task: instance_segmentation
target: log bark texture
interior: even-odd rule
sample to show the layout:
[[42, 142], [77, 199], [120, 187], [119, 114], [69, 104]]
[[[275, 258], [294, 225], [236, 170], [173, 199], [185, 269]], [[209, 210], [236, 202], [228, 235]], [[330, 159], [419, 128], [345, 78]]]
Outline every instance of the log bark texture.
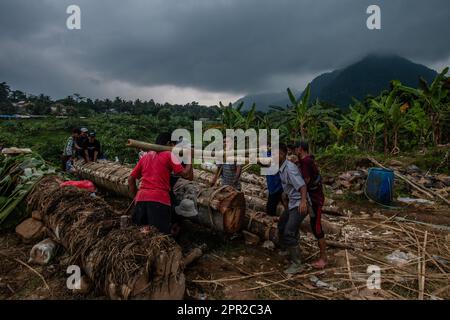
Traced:
[[69, 256], [69, 264], [79, 265], [94, 285], [97, 292], [105, 295], [112, 299], [183, 299], [185, 289], [185, 277], [183, 272], [182, 253], [181, 249], [171, 238], [161, 234], [153, 229], [147, 233], [143, 233], [136, 227], [129, 227], [125, 229], [120, 229], [120, 217], [122, 213], [114, 211], [104, 200], [98, 197], [92, 197], [89, 192], [71, 187], [60, 187], [60, 182], [56, 176], [49, 176], [42, 180], [28, 197], [29, 211], [39, 211], [45, 225], [50, 232], [53, 239], [64, 247]]
[[[229, 187], [225, 188], [221, 187], [215, 188], [211, 188], [207, 185], [196, 182], [190, 182], [180, 178], [173, 191], [179, 201], [188, 198], [192, 200], [197, 204], [199, 213], [198, 217], [192, 219], [202, 224], [218, 231], [229, 233], [234, 233], [241, 230], [246, 207], [244, 194]], [[85, 163], [84, 161], [75, 162], [75, 167], [82, 178], [92, 181], [96, 186], [125, 197], [131, 197], [127, 183], [127, 179], [133, 168], [106, 161]]]
[[[264, 189], [260, 187], [261, 179], [266, 180], [262, 177], [251, 175], [246, 176], [257, 182], [256, 186], [244, 182], [242, 186], [244, 193], [236, 192], [233, 188], [227, 187], [210, 188], [208, 183], [212, 177], [211, 173], [200, 170], [194, 170], [194, 179], [199, 181], [187, 181], [181, 178], [174, 188], [174, 192], [178, 200], [191, 199], [197, 204], [199, 215], [193, 221], [218, 231], [229, 233], [237, 232], [243, 228], [258, 235], [263, 239], [270, 239], [265, 236], [270, 233], [270, 238], [275, 239], [276, 225], [271, 217], [265, 216], [266, 200]], [[91, 180], [100, 187], [124, 196], [130, 196], [126, 182], [128, 175], [133, 169], [110, 162], [88, 163], [79, 162], [75, 165], [83, 178]], [[340, 234], [340, 227], [328, 221], [322, 217], [322, 225], [326, 234]], [[302, 225], [304, 231], [310, 232], [308, 216]], [[247, 223], [252, 220], [252, 225]], [[247, 190], [253, 190], [250, 194]], [[249, 218], [255, 215], [255, 219]]]

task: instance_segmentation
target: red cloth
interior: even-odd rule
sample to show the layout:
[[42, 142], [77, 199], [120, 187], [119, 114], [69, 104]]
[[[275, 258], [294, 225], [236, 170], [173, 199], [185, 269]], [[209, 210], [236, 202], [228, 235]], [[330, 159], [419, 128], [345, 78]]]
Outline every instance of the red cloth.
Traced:
[[321, 181], [316, 190], [309, 190], [309, 187], [315, 180], [320, 174], [316, 164], [313, 158], [309, 155], [299, 160], [297, 164], [302, 174], [304, 181], [309, 180], [308, 184], [307, 182], [308, 191], [311, 201], [314, 205], [318, 207], [322, 207], [324, 202], [324, 196], [323, 189]]
[[178, 174], [184, 170], [184, 169], [179, 160], [169, 151], [158, 152], [150, 151], [141, 158], [130, 175], [136, 179], [141, 179], [140, 187], [135, 198], [135, 202], [144, 202], [148, 201], [161, 203], [170, 206], [171, 204], [169, 193], [170, 189], [170, 173]]
[[96, 188], [94, 184], [91, 181], [87, 180], [83, 180], [81, 181], [67, 181], [60, 184], [60, 187], [72, 186], [78, 188], [87, 190], [91, 192], [95, 192]]

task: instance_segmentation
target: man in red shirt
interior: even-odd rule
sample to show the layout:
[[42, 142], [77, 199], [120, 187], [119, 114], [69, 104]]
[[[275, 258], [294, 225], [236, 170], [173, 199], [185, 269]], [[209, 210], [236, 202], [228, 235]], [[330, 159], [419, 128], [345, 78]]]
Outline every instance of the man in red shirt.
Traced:
[[313, 233], [318, 241], [318, 243], [320, 250], [320, 258], [312, 264], [316, 268], [321, 269], [325, 267], [327, 263], [326, 250], [326, 243], [324, 233], [322, 229], [321, 220], [322, 208], [324, 204], [324, 196], [320, 173], [313, 157], [309, 153], [309, 146], [307, 142], [303, 141], [296, 144], [296, 152], [299, 159], [298, 166], [302, 174], [304, 180], [307, 186], [307, 190], [311, 200], [313, 212], [310, 217], [311, 227]]
[[[171, 212], [170, 185], [170, 174], [173, 173], [189, 180], [193, 180], [193, 175], [192, 164], [187, 164], [184, 168], [176, 156], [172, 152], [168, 151], [156, 152], [150, 151], [141, 158], [128, 179], [128, 184], [132, 195], [135, 195], [135, 207], [132, 219], [135, 224], [142, 226], [154, 226], [161, 232], [165, 234], [170, 234], [171, 228]], [[158, 136], [155, 144], [167, 146], [171, 143], [171, 137], [170, 133], [163, 133]], [[137, 192], [136, 182], [140, 179], [140, 187]]]

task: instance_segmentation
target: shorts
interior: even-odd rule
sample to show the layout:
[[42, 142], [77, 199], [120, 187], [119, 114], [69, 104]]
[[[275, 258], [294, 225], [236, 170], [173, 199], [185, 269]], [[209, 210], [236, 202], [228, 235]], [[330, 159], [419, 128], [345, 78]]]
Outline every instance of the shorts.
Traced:
[[171, 224], [171, 207], [157, 202], [144, 202], [138, 201], [135, 206], [132, 218], [133, 223], [139, 226], [152, 226], [158, 229], [161, 233], [166, 234], [170, 234]]

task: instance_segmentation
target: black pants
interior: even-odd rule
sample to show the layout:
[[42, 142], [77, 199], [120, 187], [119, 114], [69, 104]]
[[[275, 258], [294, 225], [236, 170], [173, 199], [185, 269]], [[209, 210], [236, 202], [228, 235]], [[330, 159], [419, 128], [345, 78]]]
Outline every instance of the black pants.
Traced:
[[283, 245], [287, 247], [293, 247], [299, 245], [299, 232], [300, 226], [303, 221], [307, 215], [301, 215], [298, 210], [298, 206], [294, 208], [289, 210], [285, 210], [280, 217], [278, 224], [278, 229], [279, 235]]
[[133, 223], [139, 226], [144, 226], [148, 225], [152, 226], [156, 228], [162, 233], [166, 234], [170, 234], [171, 224], [171, 207], [157, 202], [137, 202], [134, 211], [132, 218]]
[[268, 200], [266, 206], [266, 211], [268, 215], [272, 216], [276, 216], [277, 214], [277, 207], [282, 198], [283, 191], [282, 190], [276, 193], [270, 194], [269, 193]]
[[61, 155], [61, 168], [64, 173], [66, 170], [66, 164], [68, 160], [69, 160], [71, 156], [63, 155]]

